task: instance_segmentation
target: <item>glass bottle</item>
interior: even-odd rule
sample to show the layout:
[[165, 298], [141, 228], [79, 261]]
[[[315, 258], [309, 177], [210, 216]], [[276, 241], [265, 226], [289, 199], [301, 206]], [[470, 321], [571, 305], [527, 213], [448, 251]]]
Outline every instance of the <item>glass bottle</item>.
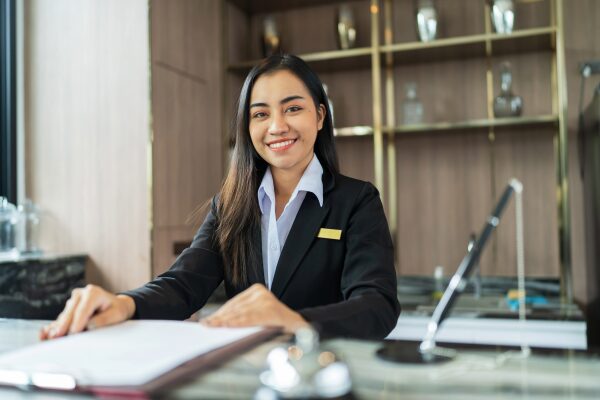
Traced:
[[4, 197], [0, 197], [0, 256], [7, 257], [18, 256], [15, 240], [16, 235], [15, 233], [18, 216], [15, 206], [7, 201], [9, 200]]
[[38, 207], [29, 199], [26, 199], [23, 203], [18, 206], [19, 222], [20, 229], [22, 233], [21, 236], [22, 238], [18, 246], [20, 252], [29, 255], [39, 253], [41, 252], [38, 241], [40, 219]]
[[493, 108], [495, 117], [513, 117], [522, 115], [523, 102], [522, 97], [512, 94], [512, 75], [510, 63], [506, 62], [501, 65], [500, 80], [501, 90], [499, 95], [494, 100]]
[[405, 85], [405, 98], [403, 102], [403, 124], [408, 125], [419, 124], [423, 122], [423, 107], [420, 101], [417, 96], [417, 86], [415, 82], [410, 82]]

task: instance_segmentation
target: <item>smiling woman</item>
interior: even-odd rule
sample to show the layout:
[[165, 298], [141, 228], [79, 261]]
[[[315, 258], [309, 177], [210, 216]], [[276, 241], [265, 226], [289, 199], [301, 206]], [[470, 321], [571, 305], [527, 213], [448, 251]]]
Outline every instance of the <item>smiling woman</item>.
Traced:
[[42, 338], [56, 337], [133, 318], [162, 319], [185, 319], [204, 305], [215, 288], [223, 281], [230, 300], [215, 313], [201, 322], [211, 326], [281, 326], [287, 333], [312, 323], [323, 335], [379, 339], [385, 337], [395, 326], [400, 310], [397, 298], [392, 242], [379, 194], [372, 184], [347, 177], [339, 174], [328, 101], [319, 78], [299, 57], [284, 54], [271, 56], [250, 71], [241, 90], [236, 118], [235, 145], [229, 171], [219, 194], [214, 197], [208, 214], [189, 248], [184, 250], [169, 270], [144, 286], [115, 296], [95, 286], [76, 290], [59, 318], [41, 331]]

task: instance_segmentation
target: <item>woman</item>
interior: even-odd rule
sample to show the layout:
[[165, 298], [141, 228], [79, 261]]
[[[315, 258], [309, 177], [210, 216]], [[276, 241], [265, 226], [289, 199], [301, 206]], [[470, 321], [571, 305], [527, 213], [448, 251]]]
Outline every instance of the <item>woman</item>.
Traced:
[[182, 253], [168, 271], [140, 288], [115, 295], [93, 285], [74, 290], [61, 315], [41, 331], [40, 338], [47, 339], [136, 318], [151, 319], [185, 319], [200, 308], [223, 280], [229, 300], [215, 313], [202, 321], [205, 325], [234, 327], [258, 325], [281, 326], [287, 333], [312, 323], [323, 335], [379, 339], [385, 337], [395, 326], [400, 309], [397, 299], [392, 241], [378, 192], [372, 184], [340, 175], [334, 145], [331, 112], [320, 80], [304, 61], [292, 55], [273, 55], [251, 70], [244, 83], [239, 98], [236, 125], [236, 140], [230, 169], [219, 194], [213, 200], [208, 214], [189, 248]]

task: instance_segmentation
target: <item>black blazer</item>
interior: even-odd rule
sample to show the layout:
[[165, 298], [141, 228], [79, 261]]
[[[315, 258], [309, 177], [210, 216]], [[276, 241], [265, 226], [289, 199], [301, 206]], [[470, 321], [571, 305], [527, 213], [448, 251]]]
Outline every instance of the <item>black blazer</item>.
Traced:
[[[384, 338], [395, 326], [400, 310], [397, 294], [392, 242], [378, 191], [372, 184], [340, 175], [334, 176], [325, 170], [323, 176], [324, 191], [323, 208], [312, 193], [307, 193], [283, 247], [271, 287], [272, 292], [285, 304], [299, 313], [325, 336], [341, 336], [374, 339]], [[262, 261], [254, 270], [248, 272], [248, 286], [235, 287], [224, 273], [223, 261], [215, 240], [215, 231], [218, 221], [215, 198], [213, 198], [212, 207], [189, 248], [185, 249], [168, 271], [140, 288], [123, 293], [132, 297], [137, 305], [134, 318], [155, 319], [185, 319], [202, 307], [219, 284], [224, 280], [226, 292], [230, 298], [254, 283], [265, 283]], [[318, 237], [321, 228], [341, 230], [341, 236], [339, 240]], [[254, 237], [257, 251], [261, 254], [261, 235], [259, 226]]]

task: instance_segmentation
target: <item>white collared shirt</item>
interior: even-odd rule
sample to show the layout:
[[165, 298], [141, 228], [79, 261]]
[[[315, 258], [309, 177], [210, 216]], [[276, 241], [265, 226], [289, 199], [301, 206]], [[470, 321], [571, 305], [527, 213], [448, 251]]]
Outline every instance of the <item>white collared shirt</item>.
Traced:
[[269, 166], [267, 169], [258, 190], [258, 201], [261, 212], [261, 228], [262, 250], [263, 268], [266, 285], [270, 290], [282, 249], [307, 192], [313, 193], [317, 198], [321, 207], [323, 206], [323, 186], [322, 179], [323, 169], [317, 157], [313, 154], [312, 160], [307, 166], [278, 220], [275, 215], [275, 198], [273, 178]]

